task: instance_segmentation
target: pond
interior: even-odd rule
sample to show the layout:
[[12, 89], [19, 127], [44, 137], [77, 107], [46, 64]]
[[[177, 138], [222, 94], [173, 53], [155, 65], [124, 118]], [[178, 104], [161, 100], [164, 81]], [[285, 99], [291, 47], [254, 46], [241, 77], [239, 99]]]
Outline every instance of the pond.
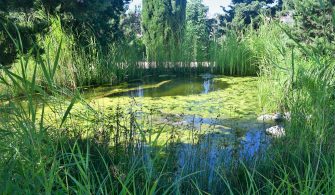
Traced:
[[[147, 115], [150, 115], [151, 124], [160, 125], [164, 125], [168, 129], [177, 129], [180, 137], [179, 143], [190, 144], [191, 140], [186, 132], [192, 130], [198, 133], [201, 137], [194, 148], [199, 149], [199, 145], [209, 144], [213, 154], [219, 158], [223, 156], [222, 151], [227, 150], [232, 151], [232, 146], [239, 149], [240, 156], [244, 158], [250, 158], [254, 156], [268, 144], [268, 139], [264, 132], [268, 125], [256, 121], [259, 110], [257, 95], [257, 78], [253, 77], [232, 77], [216, 76], [209, 74], [197, 75], [199, 76], [179, 78], [179, 77], [164, 75], [155, 79], [149, 78], [138, 81], [123, 84], [113, 87], [100, 87], [91, 89], [86, 93], [86, 97], [90, 97], [92, 104], [100, 108], [109, 108], [110, 110], [116, 107], [127, 110], [131, 109], [135, 113], [138, 120], [147, 119]], [[179, 147], [182, 154], [184, 149], [190, 150], [194, 147]], [[196, 153], [202, 151], [190, 151], [189, 154]], [[165, 132], [164, 136], [169, 133]]]
[[[94, 120], [99, 120], [90, 128], [95, 129], [107, 128], [103, 125], [108, 124], [115, 129], [109, 130], [114, 137], [119, 130], [114, 128], [119, 124], [128, 127], [126, 131], [131, 130], [134, 137], [144, 137], [137, 145], [143, 153], [141, 155], [148, 164], [152, 163], [150, 158], [152, 141], [156, 137], [155, 146], [164, 146], [174, 160], [170, 163], [176, 167], [175, 174], [179, 177], [201, 170], [205, 170], [199, 175], [209, 182], [217, 181], [218, 177], [214, 172], [220, 167], [232, 166], [237, 161], [251, 162], [261, 157], [270, 144], [270, 139], [265, 133], [265, 129], [271, 125], [257, 122], [257, 115], [261, 112], [259, 107], [257, 93], [257, 77], [238, 77], [216, 76], [207, 74], [190, 77], [178, 77], [165, 75], [154, 79], [150, 78], [121, 84], [117, 86], [104, 86], [88, 89], [83, 95], [91, 106], [107, 116], [103, 119], [98, 119], [94, 115]], [[74, 106], [75, 112], [83, 109], [79, 106]], [[128, 133], [124, 131], [123, 135], [130, 137]], [[135, 129], [140, 129], [137, 133]]]
[[[264, 124], [257, 121], [257, 116], [262, 112], [258, 102], [258, 77], [238, 77], [216, 76], [207, 74], [190, 77], [179, 77], [163, 75], [154, 79], [149, 77], [144, 79], [121, 84], [117, 86], [102, 86], [88, 89], [82, 94], [88, 105], [96, 111], [91, 114], [79, 103], [75, 104], [71, 112], [71, 128], [77, 129], [87, 136], [96, 137], [103, 135], [113, 142], [110, 146], [114, 146], [120, 143], [126, 145], [130, 143], [138, 147], [134, 153], [138, 155], [148, 166], [155, 163], [150, 157], [158, 146], [160, 154], [163, 149], [170, 160], [171, 170], [177, 178], [202, 170], [197, 176], [210, 183], [220, 179], [216, 173], [216, 169], [232, 166], [241, 161], [248, 163], [256, 162], [255, 159], [262, 158], [264, 153], [268, 148], [271, 140], [264, 132], [272, 124]], [[50, 119], [49, 123], [56, 119], [55, 115], [51, 114], [45, 120]], [[55, 106], [54, 110], [61, 110], [60, 107]], [[61, 112], [60, 119], [64, 112]]]
[[99, 95], [105, 97], [118, 97], [122, 96], [135, 97], [153, 97], [176, 96], [186, 96], [196, 94], [207, 94], [212, 91], [223, 90], [229, 86], [227, 82], [215, 79], [213, 75], [208, 74], [204, 74], [196, 77], [177, 77], [173, 75], [162, 75], [158, 78], [154, 78], [149, 77], [139, 80], [132, 81], [115, 86], [107, 86], [92, 88], [85, 91], [86, 97], [91, 97], [96, 98], [98, 93]]
[[140, 81], [136, 81], [127, 83], [123, 83], [117, 86], [104, 86], [89, 89], [85, 91], [83, 96], [91, 103], [95, 103], [103, 107], [112, 107], [117, 105], [123, 107], [129, 106], [130, 101], [138, 102], [144, 110], [152, 109], [159, 110], [163, 113], [167, 114], [182, 115], [188, 115], [205, 118], [255, 119], [260, 111], [258, 104], [257, 89], [257, 78], [253, 77], [231, 77], [215, 76], [208, 74], [191, 77], [179, 78], [172, 76], [166, 76], [153, 79], [148, 78]]

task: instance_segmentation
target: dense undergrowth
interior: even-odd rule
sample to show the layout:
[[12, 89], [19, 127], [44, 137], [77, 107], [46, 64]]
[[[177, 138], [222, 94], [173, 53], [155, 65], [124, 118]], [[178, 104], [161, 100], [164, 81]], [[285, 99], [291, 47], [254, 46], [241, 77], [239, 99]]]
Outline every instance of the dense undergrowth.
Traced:
[[[19, 33], [13, 35], [13, 40], [20, 54], [13, 68], [3, 68], [1, 74], [1, 86], [5, 92], [1, 95], [0, 108], [0, 152], [0, 194], [52, 194], [56, 193], [101, 194], [168, 194], [172, 193], [181, 194], [207, 194], [335, 194], [335, 149], [333, 141], [335, 134], [335, 72], [334, 51], [330, 48], [320, 51], [312, 45], [297, 40], [289, 27], [273, 22], [264, 22], [258, 30], [251, 29], [240, 34], [230, 34], [223, 38], [215, 60], [214, 73], [225, 73], [233, 75], [259, 74], [259, 101], [263, 113], [278, 111], [291, 112], [291, 119], [286, 125], [287, 136], [274, 140], [272, 146], [263, 157], [250, 162], [238, 161], [234, 166], [217, 168], [215, 174], [221, 179], [211, 183], [204, 177], [197, 176], [205, 170], [199, 170], [187, 175], [175, 175], [176, 168], [170, 164], [175, 142], [171, 136], [163, 146], [156, 143], [163, 129], [145, 130], [141, 129], [132, 113], [102, 113], [91, 107], [80, 96], [78, 87], [93, 84], [98, 84], [138, 78], [147, 73], [154, 74], [175, 73], [184, 74], [204, 71], [199, 67], [190, 69], [191, 62], [184, 62], [188, 68], [174, 67], [166, 72], [165, 67], [166, 61], [158, 62], [159, 67], [146, 70], [138, 63], [141, 58], [135, 48], [129, 48], [121, 44], [109, 49], [107, 54], [100, 51], [93, 38], [85, 48], [77, 47], [72, 37], [63, 32], [60, 20], [51, 18], [52, 30], [47, 36], [40, 37], [39, 43], [43, 43], [44, 52], [35, 56], [30, 52], [23, 52]], [[87, 120], [88, 130], [84, 131], [72, 121], [71, 110], [76, 102], [82, 104], [83, 111], [80, 117]], [[52, 125], [47, 124], [44, 110], [52, 104], [55, 120]], [[24, 98], [23, 102], [13, 98], [12, 94], [19, 94]], [[62, 107], [66, 101], [69, 107]], [[93, 115], [94, 119], [87, 117]]]

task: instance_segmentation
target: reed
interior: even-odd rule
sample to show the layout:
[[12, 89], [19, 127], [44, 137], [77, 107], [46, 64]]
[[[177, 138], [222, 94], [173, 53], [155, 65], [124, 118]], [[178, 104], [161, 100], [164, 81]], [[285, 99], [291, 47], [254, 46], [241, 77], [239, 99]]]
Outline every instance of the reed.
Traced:
[[227, 75], [238, 75], [242, 76], [249, 75], [256, 75], [258, 71], [257, 62], [253, 58], [253, 52], [247, 44], [245, 40], [234, 33], [230, 33], [223, 39], [218, 53], [215, 62], [219, 69], [220, 73]]

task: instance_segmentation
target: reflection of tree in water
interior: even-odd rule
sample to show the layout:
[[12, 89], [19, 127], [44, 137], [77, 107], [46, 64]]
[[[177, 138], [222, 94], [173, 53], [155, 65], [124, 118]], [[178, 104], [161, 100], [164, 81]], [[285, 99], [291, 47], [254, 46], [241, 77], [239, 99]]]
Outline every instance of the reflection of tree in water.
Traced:
[[140, 97], [144, 97], [144, 91], [142, 87], [140, 85], [137, 90], [137, 96]]
[[210, 92], [211, 86], [211, 81], [213, 80], [209, 79], [208, 79], [204, 80], [204, 81], [203, 85], [204, 89], [203, 93], [206, 94], [208, 94]]
[[142, 84], [141, 84], [135, 89], [137, 90], [133, 90], [129, 91], [129, 96], [132, 97], [144, 97], [144, 90], [142, 86]]
[[229, 88], [229, 84], [226, 81], [214, 80], [212, 75], [205, 75], [208, 77], [204, 77], [200, 78], [199, 77], [179, 78], [170, 78], [166, 81], [167, 77], [164, 77], [164, 80], [148, 79], [138, 83], [127, 83], [127, 87], [120, 88], [116, 88], [112, 89], [113, 93], [107, 93], [106, 97], [118, 97], [122, 96], [135, 97], [156, 97], [179, 96], [185, 96], [199, 94], [208, 94], [211, 92], [225, 89]]

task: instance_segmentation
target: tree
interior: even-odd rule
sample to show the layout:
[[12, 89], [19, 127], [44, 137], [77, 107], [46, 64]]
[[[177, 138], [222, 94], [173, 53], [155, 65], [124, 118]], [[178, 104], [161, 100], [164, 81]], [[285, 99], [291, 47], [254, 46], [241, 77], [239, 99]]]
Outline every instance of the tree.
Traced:
[[238, 30], [242, 30], [247, 25], [253, 24], [254, 29], [258, 27], [261, 20], [261, 15], [275, 16], [276, 12], [282, 10], [283, 1], [281, 0], [276, 1], [272, 0], [233, 0], [231, 5], [228, 9], [222, 8], [226, 14], [219, 16], [221, 28]]
[[171, 17], [171, 27], [173, 30], [172, 32], [173, 36], [172, 45], [173, 43], [175, 49], [174, 52], [173, 56], [177, 56], [181, 54], [183, 49], [182, 46], [185, 35], [185, 31], [186, 13], [186, 0], [173, 0], [172, 3], [172, 16], [174, 17]]
[[130, 10], [121, 17], [120, 27], [123, 33], [124, 38], [123, 39], [122, 46], [120, 47], [123, 47], [125, 51], [123, 52], [125, 56], [131, 56], [131, 59], [126, 59], [129, 60], [133, 60], [138, 61], [143, 60], [143, 55], [145, 52], [145, 48], [142, 41], [141, 36], [142, 38], [141, 19], [141, 11], [139, 7], [136, 7], [134, 11]]
[[310, 0], [299, 1], [297, 0], [293, 0], [290, 5], [291, 5], [290, 9], [294, 10], [294, 19], [296, 23], [295, 32], [297, 39], [301, 41], [309, 44], [314, 45], [316, 51], [319, 51], [320, 53], [331, 52], [334, 56], [335, 46], [334, 48], [335, 38], [335, 28], [334, 24], [335, 18], [335, 1], [322, 0], [318, 1]]
[[[23, 38], [24, 45], [27, 49], [31, 47], [31, 43], [35, 40], [37, 35], [43, 35], [43, 33], [48, 33], [51, 25], [49, 20], [50, 16], [55, 16], [60, 17], [64, 29], [69, 33], [76, 33], [77, 37], [76, 42], [85, 44], [85, 40], [88, 37], [94, 36], [103, 47], [112, 42], [122, 39], [123, 34], [119, 27], [120, 20], [120, 16], [124, 11], [124, 6], [131, 0], [0, 0], [0, 15], [2, 18], [2, 23], [9, 29], [11, 34], [16, 34], [15, 30], [8, 24], [15, 23], [18, 27], [20, 32], [25, 35]], [[15, 50], [8, 42], [10, 40], [6, 32], [1, 25], [0, 30], [0, 63], [9, 64], [15, 59]]]
[[[36, 34], [40, 31], [41, 23], [36, 18], [32, 17], [31, 10], [34, 5], [34, 1], [28, 0], [16, 1], [4, 0], [0, 0], [0, 64], [5, 66], [13, 63], [16, 58], [17, 53], [17, 49], [14, 44], [9, 34], [16, 38], [18, 37], [17, 30], [22, 34], [21, 39], [23, 47], [23, 51], [26, 52], [31, 48], [33, 44], [36, 40]], [[16, 26], [13, 25], [14, 22]]]
[[294, 3], [295, 17], [294, 17], [297, 22], [298, 27], [303, 36], [303, 39], [311, 41], [316, 38], [320, 37], [324, 37], [331, 41], [334, 38], [332, 21], [333, 13], [334, 6], [335, 2], [331, 3], [331, 1], [327, 1], [323, 0], [317, 1], [310, 0], [300, 1], [295, 0]]
[[71, 29], [77, 31], [80, 35], [82, 32], [82, 28], [86, 26], [91, 28], [101, 44], [110, 42], [118, 39], [122, 37], [122, 33], [119, 28], [120, 18], [121, 15], [124, 11], [125, 4], [126, 4], [131, 0], [37, 0], [36, 7], [38, 6], [45, 9], [48, 13], [61, 15], [62, 21]]
[[138, 36], [138, 37], [142, 35], [141, 22], [141, 11], [139, 7], [136, 7], [134, 11], [130, 11], [127, 13], [123, 15], [122, 14], [120, 25], [122, 31], [125, 36], [131, 38]]
[[170, 46], [176, 44], [179, 44], [179, 41], [183, 35], [183, 26], [185, 18], [185, 12], [186, 0], [143, 0], [142, 19], [143, 40], [146, 47], [147, 56], [148, 60], [156, 60], [162, 58], [166, 58], [170, 59], [172, 54]]
[[186, 47], [189, 52], [188, 56], [190, 56], [190, 60], [199, 61], [208, 60], [209, 44], [209, 29], [207, 25], [207, 16], [208, 8], [202, 2], [202, 0], [193, 0], [188, 3], [186, 14]]

